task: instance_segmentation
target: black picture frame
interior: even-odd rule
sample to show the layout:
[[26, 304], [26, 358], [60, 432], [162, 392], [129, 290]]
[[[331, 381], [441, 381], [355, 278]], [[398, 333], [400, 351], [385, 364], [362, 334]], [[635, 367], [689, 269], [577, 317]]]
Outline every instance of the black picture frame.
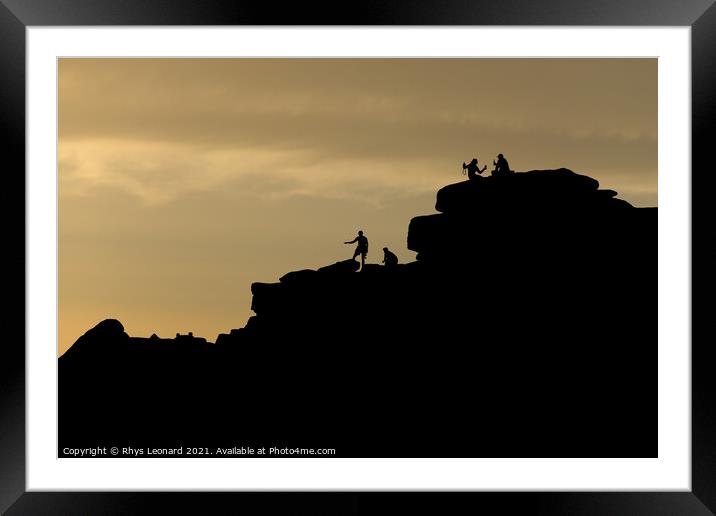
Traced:
[[[708, 225], [712, 177], [707, 168], [716, 112], [716, 8], [711, 0], [603, 0], [597, 3], [584, 0], [557, 0], [538, 2], [527, 0], [483, 1], [431, 0], [418, 3], [393, 0], [365, 0], [361, 2], [293, 2], [278, 6], [270, 2], [235, 0], [0, 0], [0, 142], [3, 174], [2, 203], [6, 264], [6, 302], [2, 318], [3, 348], [0, 360], [0, 511], [9, 514], [148, 514], [161, 513], [184, 514], [232, 513], [238, 509], [267, 511], [282, 506], [290, 506], [293, 512], [348, 514], [382, 509], [388, 504], [412, 505], [444, 514], [450, 507], [466, 506], [470, 512], [590, 515], [602, 514], [703, 515], [716, 513], [716, 376], [712, 374], [712, 343], [707, 339], [709, 318], [706, 296], [714, 290], [714, 236]], [[93, 493], [25, 492], [25, 285], [20, 270], [25, 270], [25, 225], [18, 222], [18, 213], [25, 214], [25, 29], [30, 26], [82, 26], [86, 25], [515, 25], [691, 26], [692, 120], [692, 171], [692, 224], [692, 490], [688, 492], [625, 492], [461, 493], [457, 494], [429, 493], [397, 494], [381, 493]]]

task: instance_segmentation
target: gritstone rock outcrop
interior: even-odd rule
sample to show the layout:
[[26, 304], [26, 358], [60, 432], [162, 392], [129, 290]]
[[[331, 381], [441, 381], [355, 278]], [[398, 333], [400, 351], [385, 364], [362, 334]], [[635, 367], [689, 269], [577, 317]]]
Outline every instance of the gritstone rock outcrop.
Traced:
[[[253, 283], [253, 315], [244, 327], [218, 336], [216, 344], [128, 338], [116, 320], [86, 334], [60, 361], [60, 441], [72, 445], [91, 439], [127, 438], [154, 443], [192, 439], [211, 443], [272, 441], [303, 446], [335, 446], [341, 456], [413, 456], [420, 447], [423, 456], [654, 456], [656, 452], [657, 209], [635, 208], [587, 176], [561, 169], [483, 178], [449, 185], [437, 192], [436, 214], [414, 217], [408, 226], [407, 247], [417, 253], [417, 260], [389, 270], [373, 265], [358, 273], [356, 260], [285, 274], [276, 284]], [[93, 403], [100, 407], [89, 415], [83, 407]], [[100, 408], [113, 402], [128, 408]], [[85, 352], [91, 345], [103, 352]]]

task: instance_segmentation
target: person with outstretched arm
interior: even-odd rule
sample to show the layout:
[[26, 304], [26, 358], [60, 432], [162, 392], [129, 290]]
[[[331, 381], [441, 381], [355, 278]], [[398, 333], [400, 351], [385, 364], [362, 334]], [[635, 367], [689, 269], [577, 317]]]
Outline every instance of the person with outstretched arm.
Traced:
[[484, 165], [482, 169], [479, 169], [478, 162], [477, 158], [473, 158], [469, 164], [462, 163], [464, 164], [462, 166], [464, 175], [466, 169], [469, 180], [474, 180], [478, 178], [478, 174], [482, 174], [486, 169], [488, 165]]
[[368, 250], [368, 239], [364, 236], [363, 231], [358, 231], [358, 236], [351, 241], [344, 242], [344, 244], [348, 244], [357, 243], [358, 244], [355, 250], [353, 257], [354, 261], [359, 254], [361, 257], [361, 271], [365, 265], [365, 261]]

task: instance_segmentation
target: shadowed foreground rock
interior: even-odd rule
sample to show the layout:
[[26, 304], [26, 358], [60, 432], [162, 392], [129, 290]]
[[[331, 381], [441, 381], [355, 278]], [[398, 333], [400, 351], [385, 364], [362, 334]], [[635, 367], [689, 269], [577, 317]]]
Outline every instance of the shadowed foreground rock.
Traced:
[[418, 252], [417, 261], [387, 269], [372, 265], [359, 272], [355, 260], [286, 274], [275, 284], [252, 284], [254, 316], [241, 328], [218, 336], [215, 345], [197, 338], [141, 339], [127, 337], [118, 321], [106, 321], [83, 336], [60, 360], [60, 446], [135, 445], [152, 446], [287, 446], [336, 448], [338, 456], [605, 457], [656, 456], [657, 376], [657, 210], [632, 207], [593, 179], [564, 170], [536, 171], [449, 185], [437, 192], [437, 214], [417, 217], [410, 222], [407, 247]]

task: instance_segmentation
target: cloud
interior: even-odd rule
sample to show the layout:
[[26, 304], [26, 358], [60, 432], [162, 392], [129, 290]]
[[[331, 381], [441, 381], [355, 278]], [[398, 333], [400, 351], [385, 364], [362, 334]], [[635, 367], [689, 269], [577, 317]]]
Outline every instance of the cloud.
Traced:
[[[505, 153], [516, 170], [565, 166], [590, 175], [619, 170], [624, 177], [637, 178], [643, 188], [656, 190], [656, 62], [652, 60], [480, 60], [458, 59], [418, 60], [225, 59], [209, 60], [173, 59], [63, 59], [60, 63], [60, 191], [66, 195], [89, 195], [99, 187], [112, 187], [141, 198], [145, 203], [162, 203], [192, 193], [232, 187], [249, 194], [281, 198], [298, 195], [361, 199], [378, 203], [389, 196], [434, 189], [456, 178], [460, 163], [476, 156], [488, 164], [497, 152]], [[609, 186], [618, 190], [623, 181]]]
[[250, 194], [279, 198], [300, 195], [361, 199], [376, 203], [391, 196], [434, 189], [456, 178], [460, 163], [476, 156], [487, 164], [497, 152], [503, 152], [517, 170], [566, 166], [591, 175], [620, 168], [656, 190], [656, 63], [649, 60], [290, 59], [64, 59], [60, 61], [60, 191], [66, 195], [90, 195], [95, 189], [109, 187], [130, 193], [148, 204], [167, 202], [191, 193], [233, 187]]
[[138, 198], [148, 205], [162, 204], [195, 193], [219, 191], [227, 188], [240, 193], [272, 199], [283, 199], [294, 196], [312, 196], [337, 199], [353, 198], [377, 204], [386, 197], [434, 189], [434, 173], [430, 165], [417, 161], [406, 161], [397, 166], [380, 160], [325, 160], [313, 155], [316, 151], [243, 148], [228, 149], [163, 143], [107, 140], [65, 141], [60, 144], [59, 163], [60, 195], [66, 197], [91, 195], [113, 189]]
[[[217, 189], [234, 188], [246, 194], [282, 198], [294, 195], [313, 195], [331, 198], [361, 198], [372, 203], [405, 192], [410, 193], [432, 191], [449, 182], [461, 179], [460, 163], [476, 156], [487, 165], [497, 152], [504, 152], [515, 170], [565, 167], [596, 177], [605, 183], [604, 171], [609, 171], [609, 187], [619, 190], [621, 185], [637, 182], [646, 188], [656, 189], [656, 158], [654, 142], [576, 137], [541, 132], [525, 133], [518, 139], [510, 132], [486, 131], [478, 139], [479, 145], [448, 132], [431, 137], [416, 134], [410, 143], [391, 147], [388, 141], [356, 142], [357, 148], [347, 148], [341, 152], [323, 151], [319, 142], [304, 146], [264, 146], [230, 147], [129, 140], [62, 140], [59, 147], [60, 194], [65, 195], [90, 195], [99, 188], [111, 187], [138, 197], [148, 204], [161, 203], [195, 192], [206, 192]], [[383, 152], [365, 150], [368, 145], [382, 146]], [[475, 152], [476, 146], [492, 152]]]
[[401, 140], [400, 131], [446, 127], [522, 131], [585, 131], [595, 135], [619, 132], [656, 138], [656, 60], [598, 59], [263, 59], [63, 59], [60, 63], [60, 138], [93, 138], [144, 139], [225, 145], [310, 143], [312, 136], [326, 140], [324, 146], [330, 153], [331, 144], [362, 136], [361, 129], [369, 127], [377, 137], [391, 136], [390, 140]]

